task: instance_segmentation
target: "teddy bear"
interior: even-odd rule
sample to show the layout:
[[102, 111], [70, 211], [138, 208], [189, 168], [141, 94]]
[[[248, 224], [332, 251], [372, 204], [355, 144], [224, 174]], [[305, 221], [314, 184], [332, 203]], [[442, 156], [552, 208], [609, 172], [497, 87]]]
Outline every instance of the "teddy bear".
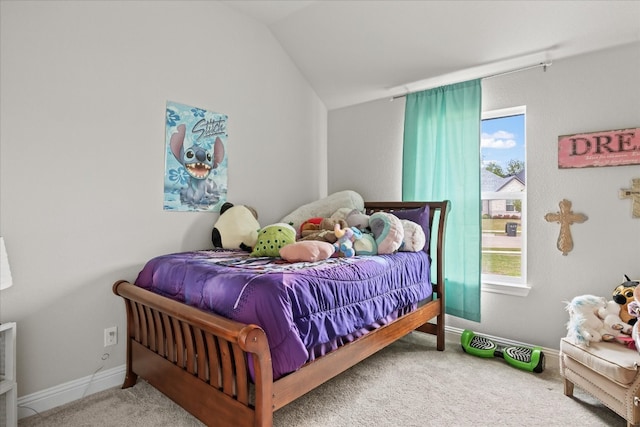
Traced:
[[212, 241], [214, 248], [233, 249], [240, 249], [244, 251], [251, 252], [256, 243], [260, 226], [258, 219], [258, 215], [255, 209], [249, 206], [241, 205], [234, 205], [230, 202], [226, 202], [221, 206], [220, 215], [212, 230]]
[[613, 341], [618, 337], [622, 335], [631, 335], [632, 330], [632, 326], [622, 320], [619, 314], [620, 306], [615, 300], [609, 300], [604, 307], [599, 308], [597, 313], [599, 318], [602, 319], [606, 333], [602, 334], [602, 341]]
[[604, 321], [598, 315], [598, 311], [606, 309], [607, 303], [605, 298], [592, 295], [584, 295], [575, 297], [567, 304], [565, 308], [569, 313], [570, 319], [567, 325], [567, 337], [579, 345], [588, 346], [592, 342], [597, 342], [602, 341], [602, 337], [610, 332], [605, 327]]
[[335, 234], [334, 229], [337, 224], [342, 228], [348, 227], [346, 220], [331, 218], [325, 218], [315, 217], [308, 219], [301, 224], [299, 232], [300, 240], [314, 240], [325, 241], [333, 244], [339, 239]]

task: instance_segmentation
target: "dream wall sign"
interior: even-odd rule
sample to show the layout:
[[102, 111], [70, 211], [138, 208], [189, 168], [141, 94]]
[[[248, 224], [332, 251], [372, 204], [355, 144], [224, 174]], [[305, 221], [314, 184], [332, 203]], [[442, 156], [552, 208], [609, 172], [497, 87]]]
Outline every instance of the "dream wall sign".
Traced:
[[640, 128], [629, 128], [631, 129], [616, 130], [560, 136], [558, 138], [558, 168], [576, 168], [629, 165], [640, 164]]
[[197, 108], [168, 101], [166, 109], [165, 151], [164, 210], [181, 211], [218, 211], [226, 199], [227, 187], [227, 159], [226, 155], [227, 133], [227, 116]]

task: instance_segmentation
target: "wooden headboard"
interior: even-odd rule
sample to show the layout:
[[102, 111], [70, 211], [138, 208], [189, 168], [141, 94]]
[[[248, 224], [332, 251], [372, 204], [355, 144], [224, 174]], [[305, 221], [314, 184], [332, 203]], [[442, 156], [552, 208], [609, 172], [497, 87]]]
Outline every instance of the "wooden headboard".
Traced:
[[[430, 242], [427, 242], [424, 249], [426, 253], [432, 257], [435, 255], [435, 260], [437, 267], [437, 277], [434, 282], [438, 284], [443, 284], [444, 260], [444, 242], [447, 216], [450, 209], [450, 201], [445, 200], [443, 201], [424, 201], [426, 202], [416, 201], [394, 202], [390, 201], [368, 202], [366, 200], [364, 205], [366, 214], [370, 215], [375, 212], [392, 212], [400, 210], [414, 209], [422, 207], [426, 205], [429, 206], [429, 216], [431, 236]], [[435, 243], [435, 248], [432, 247], [432, 243]]]

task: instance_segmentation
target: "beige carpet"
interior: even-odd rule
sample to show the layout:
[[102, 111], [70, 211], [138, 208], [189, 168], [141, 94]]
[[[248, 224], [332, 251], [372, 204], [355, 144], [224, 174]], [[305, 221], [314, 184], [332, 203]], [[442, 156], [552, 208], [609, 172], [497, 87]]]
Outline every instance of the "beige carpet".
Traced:
[[[626, 421], [576, 387], [574, 399], [564, 396], [557, 366], [550, 366], [541, 374], [530, 373], [513, 368], [500, 359], [482, 359], [463, 353], [458, 341], [448, 340], [446, 352], [435, 351], [435, 337], [414, 333], [394, 344], [275, 413], [273, 425], [302, 427], [407, 426], [626, 426]], [[145, 382], [125, 390], [117, 388], [98, 393], [49, 411], [20, 420], [19, 427], [134, 426], [203, 426], [198, 421]]]

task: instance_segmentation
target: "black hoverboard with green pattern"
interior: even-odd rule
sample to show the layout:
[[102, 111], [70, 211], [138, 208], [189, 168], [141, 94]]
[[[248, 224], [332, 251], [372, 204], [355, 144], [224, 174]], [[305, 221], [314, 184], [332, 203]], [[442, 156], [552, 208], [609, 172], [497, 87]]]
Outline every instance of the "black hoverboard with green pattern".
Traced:
[[461, 344], [464, 351], [472, 355], [485, 358], [501, 357], [508, 363], [517, 368], [532, 372], [541, 373], [545, 367], [545, 358], [543, 353], [541, 347], [507, 346], [499, 346], [488, 338], [477, 335], [472, 331], [468, 330], [464, 330], [461, 336]]

